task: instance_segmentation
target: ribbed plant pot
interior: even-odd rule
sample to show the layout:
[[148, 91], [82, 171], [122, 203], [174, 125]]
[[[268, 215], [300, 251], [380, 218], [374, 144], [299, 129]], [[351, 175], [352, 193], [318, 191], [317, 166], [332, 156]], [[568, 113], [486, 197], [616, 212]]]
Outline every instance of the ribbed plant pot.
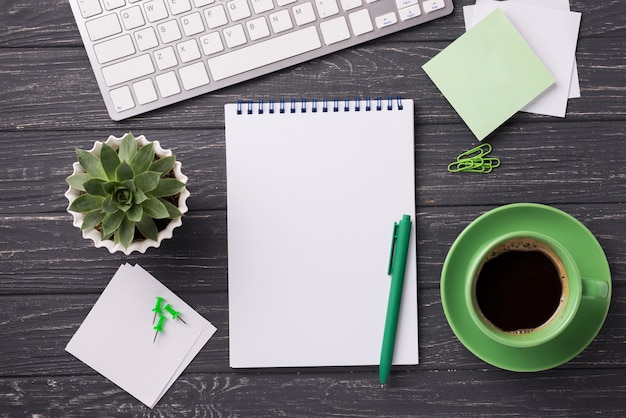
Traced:
[[[149, 247], [158, 248], [163, 240], [172, 238], [174, 229], [182, 225], [182, 218], [170, 219], [168, 224], [162, 229], [159, 232], [156, 240], [142, 238], [134, 241], [126, 248], [121, 243], [116, 243], [111, 239], [102, 239], [102, 234], [100, 230], [96, 228], [82, 230], [82, 234], [84, 238], [92, 240], [96, 248], [104, 247], [108, 249], [110, 253], [121, 252], [128, 255], [134, 252], [144, 253]], [[69, 201], [67, 212], [73, 216], [73, 225], [80, 229], [84, 218], [84, 214], [69, 210], [69, 207], [75, 199], [80, 196], [82, 192], [70, 186], [64, 195]], [[181, 213], [185, 214], [188, 210], [186, 201], [190, 194], [185, 186], [179, 193], [177, 206]], [[162, 158], [173, 155], [171, 150], [162, 148], [158, 141], [152, 141], [156, 157]], [[186, 184], [189, 179], [181, 171], [182, 164], [177, 160], [172, 170], [176, 179]], [[112, 135], [104, 142], [115, 150], [119, 149], [123, 136], [118, 138]], [[102, 141], [95, 141], [93, 148], [88, 151], [93, 154], [99, 156], [103, 143]], [[73, 162], [73, 174], [85, 172], [81, 165], [77, 162]], [[142, 146], [150, 142], [142, 135], [136, 137], [136, 141]]]

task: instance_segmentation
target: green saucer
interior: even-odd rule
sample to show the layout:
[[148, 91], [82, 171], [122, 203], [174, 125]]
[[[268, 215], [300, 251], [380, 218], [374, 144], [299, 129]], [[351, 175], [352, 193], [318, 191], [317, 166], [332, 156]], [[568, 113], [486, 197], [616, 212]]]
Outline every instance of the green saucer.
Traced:
[[[568, 214], [552, 207], [538, 204], [519, 203], [502, 206], [485, 213], [470, 223], [454, 242], [444, 262], [441, 279], [441, 295], [445, 315], [453, 331], [464, 346], [482, 360], [494, 366], [511, 371], [528, 372], [544, 370], [558, 366], [574, 358], [590, 344], [601, 328], [608, 312], [611, 294], [611, 278], [607, 259], [600, 245], [592, 233], [580, 222]], [[483, 244], [499, 236], [517, 230], [537, 231], [558, 241], [570, 252], [576, 261], [582, 276], [606, 282], [609, 290], [607, 299], [582, 299], [577, 313], [570, 326], [559, 335], [545, 344], [530, 348], [517, 348], [503, 345], [482, 334], [470, 318], [464, 295], [466, 273], [472, 259]]]

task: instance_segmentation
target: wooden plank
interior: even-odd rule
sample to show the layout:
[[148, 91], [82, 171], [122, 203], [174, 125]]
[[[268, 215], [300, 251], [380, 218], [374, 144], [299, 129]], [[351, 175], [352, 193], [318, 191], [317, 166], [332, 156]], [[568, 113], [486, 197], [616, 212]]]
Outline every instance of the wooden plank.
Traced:
[[[490, 174], [448, 173], [447, 167], [460, 153], [476, 145], [475, 139], [467, 127], [460, 124], [442, 126], [422, 123], [421, 111], [418, 107], [416, 126], [416, 194], [417, 206], [495, 205], [513, 201], [536, 201], [547, 204], [582, 203], [621, 203], [626, 191], [626, 147], [616, 146], [626, 141], [625, 121], [604, 121], [574, 122], [551, 119], [533, 123], [512, 119], [489, 140], [493, 147], [492, 155], [500, 158], [502, 165]], [[71, 165], [76, 160], [74, 148], [89, 149], [95, 140], [106, 140], [109, 132], [84, 130], [43, 132], [26, 130], [0, 133], [0, 142], [22, 156], [15, 158], [13, 153], [0, 153], [0, 164], [3, 180], [0, 186], [3, 198], [0, 202], [0, 214], [64, 212], [67, 206], [65, 178], [71, 173]], [[134, 134], [143, 134], [172, 150], [183, 165], [183, 172], [189, 176], [190, 210], [223, 210], [226, 206], [225, 148], [223, 127], [207, 129], [158, 129], [134, 130]], [[114, 128], [110, 133], [120, 136], [131, 126]], [[618, 213], [624, 212], [617, 206]]]
[[51, 378], [18, 378], [0, 381], [4, 412], [9, 416], [72, 416], [76, 415], [171, 416], [337, 417], [460, 416], [496, 415], [539, 416], [555, 415], [572, 417], [605, 416], [625, 416], [626, 408], [622, 397], [624, 384], [623, 371], [583, 370], [554, 371], [531, 375], [492, 370], [470, 371], [449, 370], [412, 372], [394, 371], [388, 386], [382, 389], [378, 383], [376, 371], [352, 373], [331, 372], [314, 374], [283, 372], [271, 374], [247, 373], [207, 374], [184, 373], [152, 411], [101, 376], [59, 376]]
[[[124, 129], [171, 128], [214, 128], [223, 124], [223, 104], [241, 99], [254, 99], [314, 97], [348, 97], [398, 94], [416, 100], [421, 123], [437, 124], [462, 123], [459, 117], [422, 70], [420, 66], [446, 46], [446, 42], [408, 43], [374, 44], [342, 51], [310, 62], [195, 98], [120, 123], [111, 121], [107, 114], [84, 50], [78, 48], [6, 49], [0, 51], [0, 115], [0, 130], [73, 130], [91, 126], [111, 132]], [[584, 39], [579, 44], [578, 62], [583, 97], [569, 102], [567, 122], [586, 120], [624, 120], [624, 103], [626, 99], [626, 88], [622, 81], [626, 75], [626, 69], [622, 64], [626, 47], [626, 38]], [[514, 119], [518, 121], [554, 121], [563, 119], [520, 113]]]
[[[0, 365], [0, 376], [7, 378], [22, 377], [87, 376], [94, 373], [85, 365], [63, 350], [98, 298], [99, 294], [58, 295], [2, 296], [5, 315], [0, 323], [3, 329], [3, 343], [0, 348], [3, 361]], [[419, 288], [419, 336], [420, 366], [397, 367], [409, 373], [417, 373], [427, 370], [498, 370], [471, 353], [456, 339], [443, 314], [438, 289]], [[228, 300], [226, 292], [203, 292], [199, 290], [185, 290], [176, 292], [187, 302], [219, 329], [188, 368], [190, 373], [232, 373], [228, 361]], [[626, 337], [626, 286], [620, 286], [616, 291], [609, 314], [603, 328], [595, 339], [580, 355], [552, 371], [567, 370], [621, 369], [626, 367], [626, 360], [623, 355], [623, 342]], [[344, 374], [371, 371], [375, 366], [337, 368], [304, 368], [290, 369], [288, 373], [294, 376], [305, 374], [315, 375], [338, 372]], [[281, 369], [237, 370], [245, 375], [260, 373], [266, 374], [287, 373]], [[170, 276], [159, 277], [165, 285], [176, 288], [178, 278]], [[124, 321], [121, 315], [116, 319], [112, 319], [111, 326], [115, 326], [115, 320]], [[626, 384], [626, 374], [623, 378]]]
[[[79, 230], [73, 227], [69, 215], [55, 214], [39, 216], [14, 216], [0, 218], [0, 256], [3, 272], [0, 276], [0, 295], [28, 295], [86, 293], [100, 293], [119, 265], [126, 261], [141, 264], [174, 291], [222, 292], [226, 290], [227, 278], [226, 212], [194, 213], [184, 218], [182, 227], [175, 230], [173, 239], [164, 241], [159, 249], [149, 249], [147, 253], [127, 256], [118, 253], [111, 256], [106, 249], [93, 247], [91, 241], [82, 238]], [[418, 278], [421, 287], [437, 289], [444, 260], [450, 247], [458, 235], [471, 221], [493, 207], [492, 206], [438, 207], [420, 208], [416, 215], [418, 247]], [[594, 233], [605, 251], [616, 287], [626, 285], [626, 236], [623, 232], [626, 214], [621, 204], [600, 204], [594, 205], [569, 204], [556, 206], [577, 218]], [[89, 269], [76, 268], [77, 263], [89, 265]]]

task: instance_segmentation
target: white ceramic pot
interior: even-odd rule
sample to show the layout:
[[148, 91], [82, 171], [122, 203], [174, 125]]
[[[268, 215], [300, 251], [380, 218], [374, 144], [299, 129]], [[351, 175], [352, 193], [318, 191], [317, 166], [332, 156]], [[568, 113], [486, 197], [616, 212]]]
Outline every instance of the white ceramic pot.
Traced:
[[[154, 247], [159, 247], [162, 240], [171, 238], [173, 235], [173, 230], [182, 224], [181, 217], [171, 220], [167, 226], [158, 233], [157, 240], [145, 239], [134, 241], [126, 248], [110, 239], [103, 240], [101, 232], [94, 228], [81, 231], [85, 239], [91, 239], [96, 247], [105, 247], [112, 253], [120, 251], [127, 255], [135, 251], [143, 253], [149, 248]], [[185, 186], [180, 192], [178, 203], [178, 208], [184, 215], [188, 210], [186, 201], [190, 194]], [[189, 178], [180, 171], [182, 166], [180, 162], [176, 161], [173, 169], [176, 179], [186, 184]], [[166, 150], [161, 147], [158, 141], [152, 141], [156, 155], [161, 158], [173, 155], [171, 150]], [[69, 202], [68, 207], [76, 198], [80, 196], [81, 192], [70, 186], [65, 193], [65, 195]], [[85, 214], [67, 210], [73, 217], [73, 226], [80, 228]], [[105, 143], [115, 149], [119, 149], [123, 136], [119, 138], [112, 135], [103, 143]], [[93, 148], [88, 152], [99, 156], [103, 142], [95, 141]], [[78, 162], [73, 162], [73, 174], [85, 171]], [[145, 145], [150, 142], [143, 135], [136, 137], [137, 142], [141, 145]]]

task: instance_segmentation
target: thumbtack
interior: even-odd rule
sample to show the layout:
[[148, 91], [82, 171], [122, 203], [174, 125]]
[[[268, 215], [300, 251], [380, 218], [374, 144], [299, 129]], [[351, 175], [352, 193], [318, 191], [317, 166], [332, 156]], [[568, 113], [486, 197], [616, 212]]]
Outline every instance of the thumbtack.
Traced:
[[157, 296], [157, 300], [155, 306], [152, 310], [154, 312], [155, 312], [153, 319], [153, 325], [155, 321], [157, 314], [161, 314], [162, 310], [162, 304], [164, 300], [164, 298]]
[[178, 319], [184, 323], [184, 324], [188, 324], [180, 317], [180, 312], [176, 311], [172, 308], [170, 304], [167, 304], [164, 309], [169, 313], [172, 315], [172, 319]]
[[166, 318], [164, 315], [160, 314], [159, 315], [159, 320], [156, 326], [153, 327], [154, 331], [155, 329], [156, 331], [153, 341], [153, 345], [156, 340], [157, 336], [159, 332], [163, 332], [163, 326], [165, 322]]

